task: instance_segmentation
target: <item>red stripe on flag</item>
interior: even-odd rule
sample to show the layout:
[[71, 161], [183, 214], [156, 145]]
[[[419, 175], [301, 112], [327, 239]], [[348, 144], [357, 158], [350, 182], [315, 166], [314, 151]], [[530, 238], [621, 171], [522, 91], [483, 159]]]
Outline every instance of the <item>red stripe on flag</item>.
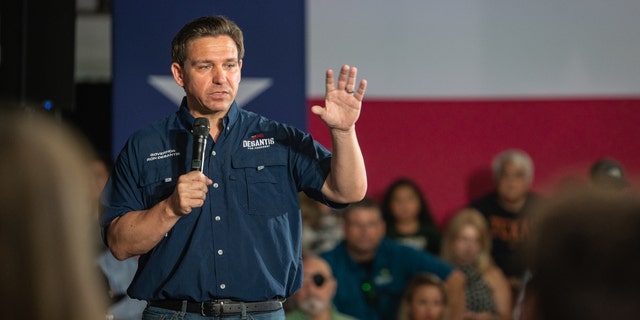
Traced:
[[[369, 182], [368, 194], [379, 201], [386, 187], [396, 177], [407, 176], [416, 180], [422, 188], [440, 225], [454, 212], [476, 197], [492, 189], [490, 163], [495, 154], [507, 148], [519, 148], [528, 152], [534, 161], [535, 169], [534, 189], [543, 193], [551, 191], [557, 184], [567, 179], [585, 179], [591, 163], [601, 156], [613, 156], [625, 166], [629, 175], [635, 180], [640, 176], [640, 97], [619, 99], [514, 100], [440, 101], [365, 100], [357, 127], [357, 131], [366, 162]], [[323, 145], [332, 148], [327, 128], [316, 116], [308, 112], [308, 129]], [[311, 100], [309, 104], [322, 104], [323, 101]]]

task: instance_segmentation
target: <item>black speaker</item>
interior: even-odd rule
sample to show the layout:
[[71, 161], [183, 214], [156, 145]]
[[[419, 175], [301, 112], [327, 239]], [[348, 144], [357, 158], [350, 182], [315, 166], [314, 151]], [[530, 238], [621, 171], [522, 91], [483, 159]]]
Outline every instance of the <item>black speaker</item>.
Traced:
[[70, 112], [74, 110], [74, 70], [76, 5], [75, 0], [1, 0], [0, 5], [0, 97], [4, 100], [32, 106], [38, 106], [55, 111]]

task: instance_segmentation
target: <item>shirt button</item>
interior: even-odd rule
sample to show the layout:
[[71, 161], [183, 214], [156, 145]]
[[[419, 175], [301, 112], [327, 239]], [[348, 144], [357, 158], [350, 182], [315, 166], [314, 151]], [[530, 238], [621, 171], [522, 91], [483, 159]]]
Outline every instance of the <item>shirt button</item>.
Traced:
[[217, 152], [216, 154], [216, 151], [212, 151], [211, 154], [212, 156], [216, 156]]
[[221, 219], [221, 217], [219, 216], [215, 216], [215, 221], [220, 221]]
[[219, 249], [221, 250], [219, 250], [216, 252], [220, 255], [223, 255], [223, 250]]
[[218, 188], [219, 186], [219, 184], [218, 183], [214, 183], [213, 186], [214, 188]]
[[220, 289], [225, 289], [226, 287], [226, 285], [224, 284], [220, 284], [219, 288], [220, 286]]

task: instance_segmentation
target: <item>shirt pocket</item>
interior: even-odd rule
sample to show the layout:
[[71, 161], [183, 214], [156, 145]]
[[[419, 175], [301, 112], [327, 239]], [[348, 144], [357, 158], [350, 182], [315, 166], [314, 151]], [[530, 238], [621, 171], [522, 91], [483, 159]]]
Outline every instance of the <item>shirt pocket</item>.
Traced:
[[257, 154], [250, 153], [238, 155], [232, 157], [232, 166], [234, 173], [232, 180], [235, 178], [238, 184], [239, 200], [246, 199], [246, 206], [249, 214], [260, 215], [280, 215], [286, 213], [285, 206], [286, 193], [290, 188], [287, 182], [288, 180], [286, 154], [274, 152], [261, 152]]
[[143, 200], [145, 208], [149, 208], [168, 197], [169, 197], [174, 190], [177, 182], [177, 177], [173, 177], [171, 165], [164, 166], [153, 166], [146, 168], [146, 169], [141, 176], [140, 184], [143, 191], [144, 198]]

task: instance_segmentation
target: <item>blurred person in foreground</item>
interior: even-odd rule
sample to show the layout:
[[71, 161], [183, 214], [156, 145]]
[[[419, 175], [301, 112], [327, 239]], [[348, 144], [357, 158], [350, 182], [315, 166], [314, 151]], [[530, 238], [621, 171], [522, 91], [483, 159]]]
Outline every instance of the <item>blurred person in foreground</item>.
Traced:
[[348, 316], [337, 311], [333, 304], [333, 300], [338, 284], [332, 273], [330, 266], [321, 258], [312, 254], [306, 255], [303, 256], [303, 264], [304, 278], [302, 287], [291, 299], [295, 308], [286, 314], [286, 320], [355, 320], [355, 318]]
[[[138, 261], [138, 255], [121, 261], [115, 258], [107, 246], [105, 246], [100, 235], [99, 225], [95, 222], [96, 230], [96, 243], [98, 250], [97, 262], [99, 270], [103, 277], [106, 291], [109, 298], [107, 313], [110, 320], [138, 320], [142, 318], [142, 314], [147, 302], [129, 297], [126, 291], [132, 280], [137, 269]], [[91, 191], [93, 206], [92, 215], [96, 222], [98, 221], [100, 206], [100, 197], [109, 176], [113, 169], [113, 164], [109, 154], [102, 152], [95, 148], [96, 157], [91, 162]]]
[[397, 320], [441, 320], [446, 319], [447, 299], [444, 285], [440, 279], [431, 274], [423, 273], [413, 277], [406, 288], [399, 308]]
[[80, 134], [62, 121], [35, 111], [0, 110], [0, 235], [2, 262], [0, 266], [0, 288], [2, 319], [83, 320], [104, 319], [106, 314], [106, 300], [95, 265], [96, 249], [93, 235], [95, 220], [86, 213], [91, 211], [89, 168], [91, 153], [90, 145]]
[[[105, 240], [115, 257], [122, 260], [139, 254], [138, 270], [128, 290], [131, 297], [149, 302], [142, 319], [162, 317], [184, 317], [189, 320], [222, 317], [265, 319], [284, 319], [283, 300], [295, 293], [302, 285], [300, 192], [335, 208], [341, 208], [364, 197], [367, 187], [366, 171], [356, 132], [356, 123], [359, 117], [367, 84], [365, 80], [356, 81], [357, 68], [343, 64], [335, 80], [333, 69], [325, 73], [325, 105], [312, 106], [311, 111], [325, 123], [332, 138], [332, 152], [314, 140], [311, 135], [292, 126], [274, 121], [239, 107], [235, 100], [241, 79], [244, 51], [243, 32], [237, 24], [223, 16], [202, 16], [186, 23], [173, 38], [170, 66], [175, 82], [185, 90], [185, 96], [177, 111], [134, 133], [119, 154], [113, 173], [107, 183], [102, 199], [104, 207], [100, 218]], [[194, 141], [207, 141], [201, 153], [193, 151]], [[204, 120], [202, 126], [194, 125], [196, 119]]]
[[532, 232], [528, 243], [527, 260], [532, 272], [532, 277], [527, 285], [521, 319], [532, 320], [580, 319], [585, 320], [608, 319], [636, 319], [640, 313], [640, 291], [637, 287], [640, 283], [640, 256], [636, 253], [640, 252], [640, 198], [638, 194], [624, 193], [614, 193], [596, 189], [577, 188], [562, 191], [538, 211], [532, 222]]
[[404, 290], [409, 280], [419, 273], [431, 273], [444, 281], [449, 301], [448, 306], [451, 319], [462, 319], [464, 308], [464, 291], [465, 275], [450, 264], [427, 252], [404, 245], [385, 237], [386, 228], [380, 208], [375, 201], [366, 198], [343, 210], [345, 238], [337, 247], [320, 255], [330, 264], [339, 286], [334, 302], [339, 311], [361, 319], [379, 320], [393, 319], [397, 314]]

